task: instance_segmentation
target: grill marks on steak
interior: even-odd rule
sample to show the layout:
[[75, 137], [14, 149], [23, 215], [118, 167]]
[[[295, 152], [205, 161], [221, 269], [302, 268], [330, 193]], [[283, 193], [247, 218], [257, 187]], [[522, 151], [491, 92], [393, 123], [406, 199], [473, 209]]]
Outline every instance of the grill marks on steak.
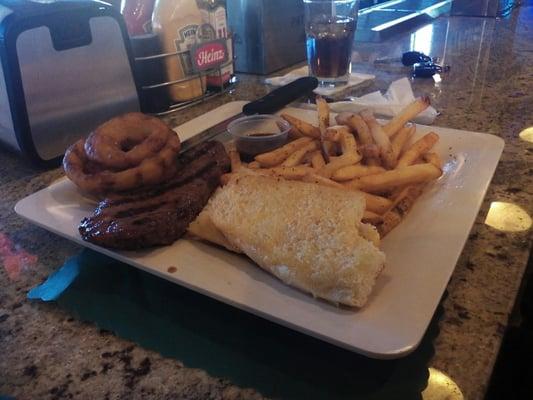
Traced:
[[184, 234], [188, 226], [202, 210], [212, 193], [219, 185], [221, 175], [229, 170], [229, 159], [222, 145], [217, 141], [203, 143], [180, 155], [177, 174], [170, 180], [153, 188], [112, 195], [100, 202], [93, 216], [85, 218], [80, 222], [79, 231], [83, 239], [100, 246], [121, 249], [137, 249], [172, 243]]

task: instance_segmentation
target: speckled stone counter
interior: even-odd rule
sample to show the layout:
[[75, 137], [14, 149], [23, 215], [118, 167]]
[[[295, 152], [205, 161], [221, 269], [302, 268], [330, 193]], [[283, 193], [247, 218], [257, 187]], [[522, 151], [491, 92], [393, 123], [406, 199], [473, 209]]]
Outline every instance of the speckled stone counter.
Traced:
[[[453, 68], [438, 83], [431, 79], [413, 81], [414, 94], [428, 94], [440, 114], [435, 125], [490, 133], [502, 137], [506, 144], [501, 160], [468, 240], [447, 289], [448, 296], [443, 301], [444, 313], [430, 366], [448, 375], [468, 400], [483, 398], [527, 265], [532, 240], [531, 229], [517, 230], [533, 212], [533, 132], [518, 134], [533, 124], [533, 3], [527, 0], [521, 8], [502, 20], [458, 17], [443, 18], [413, 33], [406, 33], [383, 43], [359, 43], [353, 58], [355, 71], [376, 73], [375, 82], [340, 95], [358, 95], [378, 89], [385, 90], [391, 81], [408, 74], [408, 70], [395, 64], [373, 66], [375, 58], [400, 56], [402, 52], [413, 48], [439, 57]], [[28, 302], [25, 297], [28, 290], [42, 281], [69, 257], [79, 250], [77, 246], [27, 223], [15, 215], [13, 207], [17, 200], [42, 188], [63, 174], [60, 170], [42, 171], [29, 166], [10, 153], [0, 151], [0, 247], [14, 243], [15, 251], [26, 251], [33, 260], [18, 276], [7, 273], [10, 261], [6, 251], [0, 253], [0, 395], [10, 395], [19, 399], [76, 398], [87, 399], [114, 398], [259, 399], [264, 397], [252, 388], [235, 387], [230, 381], [211, 376], [201, 370], [188, 368], [178, 361], [164, 358], [92, 325], [75, 320], [51, 303]], [[241, 76], [237, 91], [167, 118], [172, 124], [178, 125], [226, 102], [238, 99], [253, 99], [269, 91], [257, 77]], [[515, 230], [496, 229], [484, 223], [493, 202], [510, 203], [521, 208], [525, 216], [513, 224], [513, 215], [496, 215], [496, 219]]]

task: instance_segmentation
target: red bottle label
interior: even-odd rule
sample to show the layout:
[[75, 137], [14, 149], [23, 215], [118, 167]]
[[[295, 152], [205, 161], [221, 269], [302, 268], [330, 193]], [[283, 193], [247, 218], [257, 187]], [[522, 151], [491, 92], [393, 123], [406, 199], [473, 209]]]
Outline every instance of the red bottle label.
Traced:
[[195, 46], [191, 49], [191, 53], [193, 62], [193, 69], [197, 71], [204, 71], [210, 69], [214, 69], [218, 68], [223, 64], [228, 61], [228, 53], [225, 38], [199, 44]]
[[128, 33], [131, 36], [141, 35], [152, 31], [151, 25], [151, 21], [155, 0], [123, 0], [121, 12], [122, 12], [126, 25]]

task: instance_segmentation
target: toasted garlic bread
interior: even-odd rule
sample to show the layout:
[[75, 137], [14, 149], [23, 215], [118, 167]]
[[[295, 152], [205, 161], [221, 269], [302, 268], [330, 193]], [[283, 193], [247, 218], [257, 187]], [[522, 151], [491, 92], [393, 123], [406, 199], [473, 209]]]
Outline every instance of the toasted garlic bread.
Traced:
[[241, 250], [261, 267], [288, 284], [332, 302], [360, 307], [364, 305], [384, 264], [385, 256], [374, 244], [378, 237], [374, 228], [361, 222], [365, 206], [365, 198], [360, 194], [353, 191], [272, 177], [237, 174], [227, 185], [217, 191], [209, 202], [209, 218], [231, 244]]
[[209, 215], [209, 206], [206, 206], [193, 222], [189, 226], [187, 232], [197, 238], [216, 244], [236, 253], [241, 253], [241, 251], [230, 243], [221, 232], [213, 223]]

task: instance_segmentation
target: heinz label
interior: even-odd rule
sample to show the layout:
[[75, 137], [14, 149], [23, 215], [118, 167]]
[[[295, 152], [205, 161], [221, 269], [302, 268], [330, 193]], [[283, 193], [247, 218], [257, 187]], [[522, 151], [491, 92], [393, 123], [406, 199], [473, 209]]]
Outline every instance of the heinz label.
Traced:
[[206, 42], [193, 46], [191, 49], [192, 66], [195, 71], [203, 71], [219, 67], [223, 64], [228, 61], [228, 52], [225, 39], [219, 39], [208, 42]]
[[189, 24], [184, 26], [177, 30], [177, 37], [174, 42], [177, 52], [185, 52], [178, 55], [184, 74], [188, 75], [192, 75], [195, 71], [193, 63], [190, 58], [190, 54], [185, 50], [191, 49], [197, 41], [197, 31], [199, 26], [196, 24]]

